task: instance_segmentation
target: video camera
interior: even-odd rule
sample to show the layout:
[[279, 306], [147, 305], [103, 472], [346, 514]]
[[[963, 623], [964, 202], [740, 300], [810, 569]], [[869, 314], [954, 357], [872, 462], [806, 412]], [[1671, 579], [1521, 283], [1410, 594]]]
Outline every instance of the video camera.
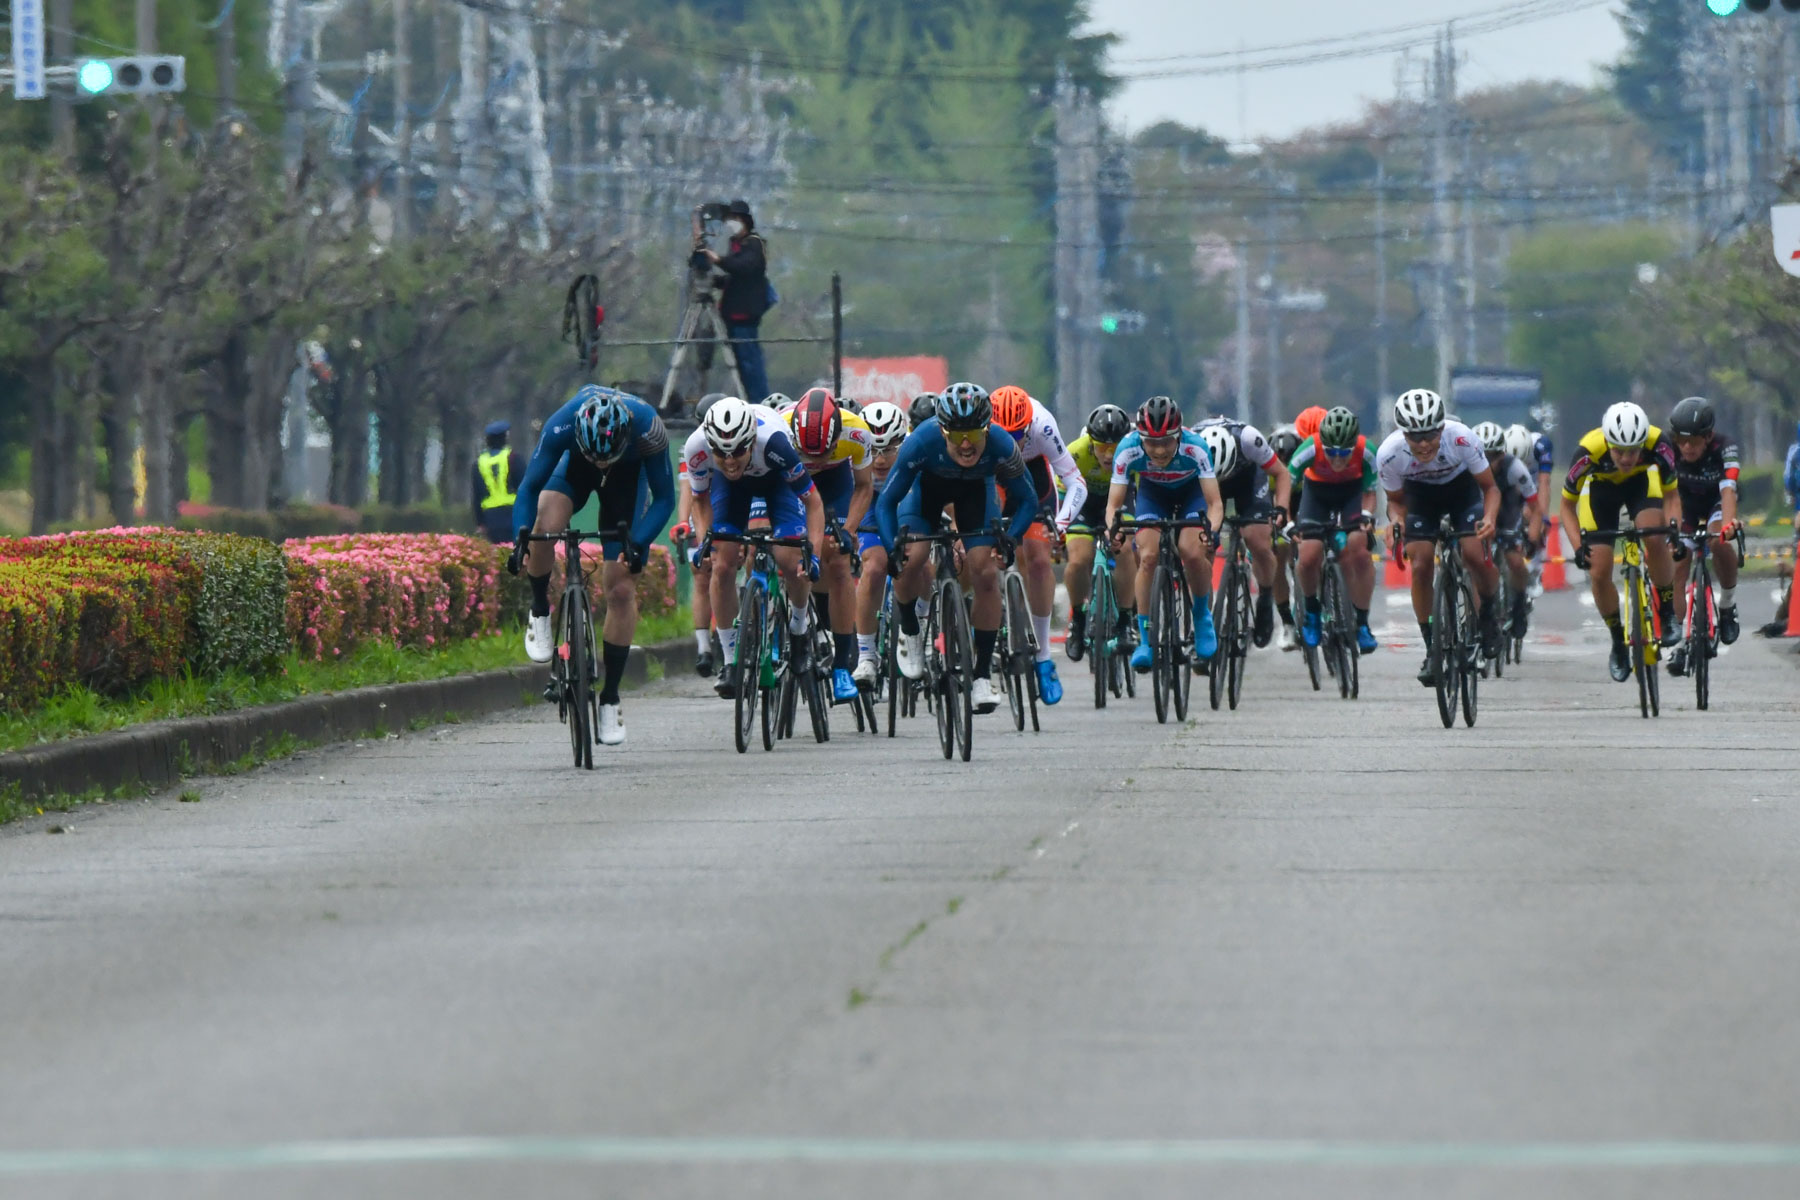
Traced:
[[696, 286], [711, 287], [712, 268], [704, 253], [708, 239], [718, 234], [720, 225], [727, 219], [728, 205], [724, 202], [705, 202], [695, 206], [692, 216], [693, 230], [693, 245], [689, 261], [689, 269]]

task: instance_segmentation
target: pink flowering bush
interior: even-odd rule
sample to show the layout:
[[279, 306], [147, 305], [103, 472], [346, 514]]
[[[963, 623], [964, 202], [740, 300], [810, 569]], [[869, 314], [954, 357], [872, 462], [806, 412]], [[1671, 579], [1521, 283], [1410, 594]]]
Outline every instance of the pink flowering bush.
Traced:
[[503, 614], [500, 561], [490, 543], [458, 535], [418, 534], [363, 534], [294, 539], [283, 544], [288, 560], [287, 629], [299, 652], [321, 659], [337, 656], [363, 643], [376, 640], [428, 650], [447, 641], [497, 632]]
[[[666, 545], [656, 544], [651, 547], [644, 569], [636, 578], [639, 618], [674, 613], [679, 607], [675, 562]], [[598, 543], [583, 543], [582, 557], [597, 621], [604, 619], [606, 600], [601, 580], [602, 548]], [[551, 580], [552, 604], [560, 597], [564, 582], [562, 549], [559, 545]]]

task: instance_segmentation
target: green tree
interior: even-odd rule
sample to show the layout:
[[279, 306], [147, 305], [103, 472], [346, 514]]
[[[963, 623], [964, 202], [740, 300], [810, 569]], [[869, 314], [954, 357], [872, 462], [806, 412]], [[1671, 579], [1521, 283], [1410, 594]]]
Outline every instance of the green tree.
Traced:
[[1697, 15], [1699, 5], [1689, 0], [1627, 0], [1616, 15], [1626, 37], [1626, 52], [1607, 71], [1613, 89], [1622, 103], [1651, 129], [1659, 153], [1683, 167], [1689, 166], [1702, 134], [1702, 116], [1698, 109], [1686, 105], [1681, 64], [1684, 14]]

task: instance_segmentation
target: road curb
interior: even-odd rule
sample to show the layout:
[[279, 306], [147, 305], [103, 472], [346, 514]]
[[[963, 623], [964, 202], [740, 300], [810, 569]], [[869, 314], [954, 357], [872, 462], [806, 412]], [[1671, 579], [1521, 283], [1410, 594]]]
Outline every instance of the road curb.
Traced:
[[[547, 667], [528, 665], [441, 679], [361, 688], [208, 716], [160, 721], [0, 755], [0, 787], [17, 786], [26, 800], [129, 788], [154, 789], [173, 785], [183, 778], [237, 764], [287, 738], [310, 744], [328, 744], [371, 734], [403, 731], [420, 721], [436, 723], [450, 713], [465, 718], [540, 703]], [[629, 685], [646, 681], [652, 660], [666, 670], [691, 668], [696, 656], [691, 637], [647, 647], [634, 647], [625, 674]]]

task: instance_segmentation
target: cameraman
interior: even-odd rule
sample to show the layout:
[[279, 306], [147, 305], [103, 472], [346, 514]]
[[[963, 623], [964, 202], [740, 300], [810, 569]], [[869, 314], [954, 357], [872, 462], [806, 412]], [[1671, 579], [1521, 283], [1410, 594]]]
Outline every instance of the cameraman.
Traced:
[[766, 369], [758, 336], [759, 323], [770, 306], [770, 288], [767, 276], [766, 242], [754, 229], [754, 220], [747, 200], [733, 199], [726, 208], [726, 227], [730, 240], [725, 255], [703, 247], [701, 251], [725, 277], [718, 306], [733, 346], [746, 401], [758, 404], [769, 392]]

